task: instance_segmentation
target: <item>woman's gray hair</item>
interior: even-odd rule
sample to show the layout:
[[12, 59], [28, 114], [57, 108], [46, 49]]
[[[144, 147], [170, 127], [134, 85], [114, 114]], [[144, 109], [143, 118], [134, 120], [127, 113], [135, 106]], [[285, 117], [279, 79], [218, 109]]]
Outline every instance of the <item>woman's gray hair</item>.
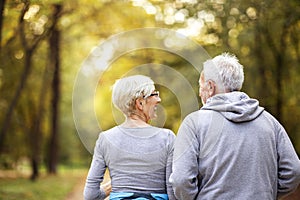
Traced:
[[132, 75], [134, 76], [130, 76], [119, 79], [116, 81], [112, 88], [112, 101], [115, 107], [122, 111], [124, 115], [129, 116], [135, 109], [135, 100], [139, 98], [145, 98], [150, 96], [151, 94], [155, 89], [154, 83], [152, 79], [146, 76], [142, 75]]
[[228, 53], [224, 53], [222, 54], [217, 56], [212, 59], [205, 62], [204, 63], [203, 69], [204, 75], [205, 80], [212, 80], [220, 87], [224, 87], [223, 89], [230, 92], [233, 91], [237, 91], [241, 90], [244, 80], [244, 76], [243, 67], [239, 62], [239, 61], [235, 55], [232, 55]]

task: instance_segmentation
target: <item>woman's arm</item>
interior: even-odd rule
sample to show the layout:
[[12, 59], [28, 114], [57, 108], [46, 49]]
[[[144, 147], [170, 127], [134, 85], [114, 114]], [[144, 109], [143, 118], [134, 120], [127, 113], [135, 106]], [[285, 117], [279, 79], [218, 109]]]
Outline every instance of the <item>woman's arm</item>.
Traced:
[[106, 198], [109, 195], [111, 188], [110, 184], [104, 184], [104, 185], [100, 187], [101, 182], [102, 183], [106, 169], [106, 164], [103, 157], [103, 152], [102, 148], [104, 147], [101, 135], [101, 133], [96, 143], [95, 149], [94, 150], [94, 154], [88, 174], [84, 190], [84, 199], [87, 200], [102, 200]]

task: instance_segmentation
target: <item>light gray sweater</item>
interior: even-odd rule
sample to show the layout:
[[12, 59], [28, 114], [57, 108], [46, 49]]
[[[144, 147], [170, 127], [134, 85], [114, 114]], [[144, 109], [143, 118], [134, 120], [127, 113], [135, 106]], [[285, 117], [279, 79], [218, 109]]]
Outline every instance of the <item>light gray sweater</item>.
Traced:
[[173, 191], [169, 182], [169, 178], [172, 166], [173, 150], [175, 135], [171, 130], [156, 127], [132, 128], [126, 128], [119, 126], [115, 127], [100, 134], [95, 146], [93, 158], [87, 178], [84, 190], [84, 199], [105, 199], [105, 192], [99, 189], [100, 184], [103, 180], [103, 176], [107, 167], [108, 167], [110, 173], [112, 188], [112, 192], [128, 192], [151, 193], [159, 193], [168, 194], [170, 199], [175, 199]]
[[197, 199], [206, 200], [272, 200], [277, 198], [294, 190], [298, 185], [300, 181], [300, 161], [286, 132], [277, 120], [262, 108], [257, 100], [249, 98], [245, 93], [239, 92], [230, 92], [232, 93], [220, 94], [208, 99], [207, 103], [198, 111], [192, 113], [185, 118], [178, 132], [175, 144], [174, 151], [173, 172], [170, 177], [170, 181], [173, 186], [176, 198], [183, 200]]

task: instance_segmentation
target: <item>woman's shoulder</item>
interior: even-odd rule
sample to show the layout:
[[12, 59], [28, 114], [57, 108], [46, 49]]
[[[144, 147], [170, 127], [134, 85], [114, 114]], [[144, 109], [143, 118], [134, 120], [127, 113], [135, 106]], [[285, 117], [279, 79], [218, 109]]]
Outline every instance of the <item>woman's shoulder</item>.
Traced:
[[176, 135], [175, 134], [172, 130], [167, 128], [155, 127], [158, 131], [159, 129], [159, 135], [161, 135], [163, 137], [172, 138], [170, 139], [175, 139]]
[[171, 129], [165, 128], [157, 128], [159, 129], [163, 132], [167, 134], [175, 135], [173, 131]]
[[100, 138], [102, 137], [106, 138], [104, 137], [109, 137], [110, 136], [118, 133], [119, 131], [116, 125], [115, 127], [113, 127], [111, 128], [100, 132], [98, 137]]

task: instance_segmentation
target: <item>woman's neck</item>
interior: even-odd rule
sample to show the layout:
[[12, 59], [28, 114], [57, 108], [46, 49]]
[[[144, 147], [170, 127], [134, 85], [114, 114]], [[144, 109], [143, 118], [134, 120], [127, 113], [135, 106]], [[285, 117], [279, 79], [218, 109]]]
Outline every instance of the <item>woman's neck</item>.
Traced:
[[129, 116], [127, 116], [125, 121], [121, 126], [130, 128], [139, 127], [149, 127], [150, 125], [146, 122], [145, 117], [141, 116], [142, 115], [133, 114]]

